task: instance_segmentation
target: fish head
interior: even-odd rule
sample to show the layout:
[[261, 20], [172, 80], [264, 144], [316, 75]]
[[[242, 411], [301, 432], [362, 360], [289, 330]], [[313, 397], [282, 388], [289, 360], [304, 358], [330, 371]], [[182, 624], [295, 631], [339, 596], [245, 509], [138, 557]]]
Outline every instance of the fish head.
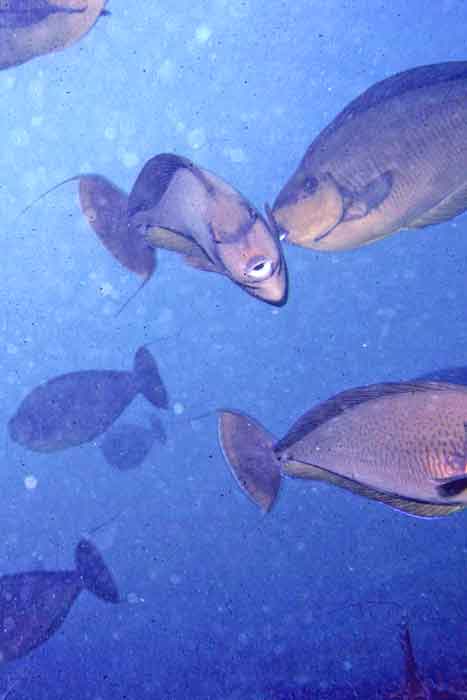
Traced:
[[26, 412], [22, 412], [14, 415], [8, 422], [8, 429], [10, 438], [15, 442], [24, 446], [28, 446], [35, 442], [37, 438], [39, 426], [37, 421], [33, 413]]
[[233, 234], [216, 238], [218, 256], [229, 277], [251, 295], [273, 305], [281, 306], [287, 302], [288, 285], [287, 270], [280, 242], [275, 232], [271, 230], [264, 219], [257, 210], [249, 206], [243, 206], [241, 222]]
[[344, 203], [342, 195], [333, 177], [328, 173], [316, 177], [308, 173], [304, 169], [300, 169], [284, 187], [276, 199], [270, 216], [272, 217], [282, 238], [291, 243], [304, 247], [319, 248], [319, 240], [325, 236], [341, 221], [344, 211]]

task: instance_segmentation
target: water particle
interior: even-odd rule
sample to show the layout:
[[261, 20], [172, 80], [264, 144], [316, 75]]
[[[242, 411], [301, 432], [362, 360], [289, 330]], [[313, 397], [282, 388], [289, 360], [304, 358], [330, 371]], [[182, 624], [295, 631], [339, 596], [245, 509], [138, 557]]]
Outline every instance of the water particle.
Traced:
[[128, 151], [123, 152], [123, 153], [121, 157], [121, 161], [125, 167], [130, 168], [132, 168], [139, 164], [139, 159], [136, 153]]
[[185, 408], [183, 404], [180, 402], [176, 402], [173, 407], [173, 411], [175, 415], [180, 415], [184, 412]]
[[33, 490], [37, 487], [38, 483], [38, 479], [33, 475], [27, 475], [24, 480], [25, 487], [29, 490]]
[[182, 579], [181, 576], [180, 576], [176, 574], [172, 574], [170, 577], [170, 582], [174, 585], [178, 585], [180, 584]]
[[104, 137], [108, 140], [113, 140], [116, 138], [117, 132], [116, 128], [108, 126], [104, 130]]
[[210, 28], [207, 25], [203, 24], [198, 26], [195, 33], [196, 41], [201, 44], [203, 44], [207, 42], [211, 36], [212, 32]]
[[204, 129], [200, 128], [195, 128], [188, 133], [187, 139], [188, 143], [191, 148], [196, 150], [201, 148], [205, 145], [206, 141], [206, 137]]

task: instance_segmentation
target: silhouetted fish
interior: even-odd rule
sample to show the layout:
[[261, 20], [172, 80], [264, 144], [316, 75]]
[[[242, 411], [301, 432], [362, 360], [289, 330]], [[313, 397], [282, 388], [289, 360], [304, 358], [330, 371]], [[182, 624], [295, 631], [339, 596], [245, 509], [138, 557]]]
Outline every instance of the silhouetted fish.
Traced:
[[170, 154], [160, 154], [149, 160], [142, 169], [129, 195], [129, 225], [133, 232], [154, 246], [177, 252], [182, 255], [187, 263], [199, 269], [225, 275], [250, 294], [272, 304], [283, 305], [287, 298], [287, 276], [285, 263], [277, 235], [271, 231], [263, 217], [239, 192], [215, 175], [198, 167], [187, 159]]
[[282, 474], [299, 478], [326, 481], [372, 499], [378, 500], [404, 512], [425, 517], [445, 515], [467, 507], [467, 388], [444, 383], [387, 383], [358, 388], [342, 392], [305, 413], [278, 442], [250, 417], [231, 411], [220, 411], [219, 436], [224, 455], [242, 489], [265, 511], [271, 507], [277, 495]]
[[123, 471], [137, 468], [142, 464], [151, 450], [156, 440], [166, 444], [166, 433], [160, 420], [156, 416], [150, 415], [151, 429], [136, 424], [124, 423], [113, 427], [106, 433], [99, 447], [109, 465]]
[[78, 544], [75, 551], [76, 570], [66, 571], [47, 571], [41, 570], [2, 576], [0, 580], [0, 662], [10, 661], [25, 655], [48, 640], [61, 626], [78, 595], [85, 589], [107, 602], [116, 603], [120, 601], [118, 590], [111, 574], [98, 551], [90, 541], [83, 539]]
[[375, 84], [348, 105], [321, 133], [311, 144], [296, 171], [279, 194], [274, 204], [272, 215], [289, 242], [322, 250], [336, 250], [354, 248], [386, 236], [401, 229], [420, 228], [451, 219], [467, 209], [467, 62], [450, 62], [418, 67], [398, 74]]
[[61, 50], [77, 41], [89, 31], [102, 14], [108, 14], [104, 8], [106, 0], [55, 0], [55, 2], [46, 0], [0, 0], [0, 69], [21, 64], [39, 55]]
[[58, 376], [37, 387], [27, 395], [7, 425], [11, 439], [32, 450], [43, 452], [53, 451], [75, 446], [91, 441], [104, 432], [112, 425], [138, 393], [142, 393], [148, 401], [158, 408], [167, 408], [168, 398], [154, 358], [145, 347], [140, 347], [135, 355], [133, 372], [105, 370], [91, 370], [75, 372]]

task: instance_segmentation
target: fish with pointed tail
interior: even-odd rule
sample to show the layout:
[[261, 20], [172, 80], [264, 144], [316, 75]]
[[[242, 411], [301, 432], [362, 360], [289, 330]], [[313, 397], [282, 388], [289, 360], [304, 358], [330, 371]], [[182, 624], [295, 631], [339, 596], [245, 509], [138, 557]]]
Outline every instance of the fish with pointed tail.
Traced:
[[0, 576], [0, 662], [8, 662], [23, 656], [48, 640], [62, 625], [77, 597], [83, 590], [87, 590], [103, 601], [116, 604], [120, 602], [119, 592], [112, 576], [97, 548], [88, 540], [82, 538], [75, 550], [76, 569], [68, 571], [48, 571], [40, 570]]
[[375, 84], [349, 104], [313, 141], [295, 172], [283, 188], [274, 203], [270, 217], [288, 242], [305, 247], [326, 251], [352, 249], [372, 242], [404, 229], [418, 229], [449, 220], [467, 209], [467, 62], [453, 62], [417, 67], [395, 75]]
[[62, 50], [81, 39], [93, 26], [100, 17], [109, 13], [105, 8], [106, 0], [0, 0], [0, 70], [22, 64], [38, 56]]
[[24, 398], [14, 416], [9, 420], [8, 431], [12, 440], [31, 450], [41, 452], [51, 452], [77, 446], [93, 440], [108, 430], [137, 395], [141, 394], [155, 407], [164, 409], [168, 407], [168, 395], [160, 375], [155, 359], [146, 347], [141, 346], [135, 354], [133, 371], [101, 370], [86, 370], [60, 375], [35, 388]]
[[226, 410], [219, 411], [219, 440], [225, 458], [241, 489], [265, 512], [271, 508], [276, 499], [283, 476], [327, 482], [368, 498], [379, 501], [405, 513], [427, 518], [447, 515], [467, 507], [467, 387], [455, 383], [413, 382], [377, 384], [344, 391], [308, 411], [293, 424], [285, 436], [278, 441], [251, 417], [236, 411]]

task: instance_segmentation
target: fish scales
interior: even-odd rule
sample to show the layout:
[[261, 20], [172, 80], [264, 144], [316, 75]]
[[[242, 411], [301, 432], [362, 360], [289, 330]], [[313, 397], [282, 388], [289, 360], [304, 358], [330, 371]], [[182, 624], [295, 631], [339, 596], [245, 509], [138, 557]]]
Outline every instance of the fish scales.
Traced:
[[464, 452], [465, 433], [463, 424], [467, 419], [467, 390], [458, 387], [457, 389], [430, 390], [422, 393], [409, 393], [384, 397], [349, 408], [339, 415], [317, 427], [280, 453], [281, 463], [294, 460], [331, 470], [342, 476], [408, 497], [413, 497], [415, 488], [417, 497], [436, 502], [446, 502], [437, 493], [435, 479], [461, 474], [465, 463]]

